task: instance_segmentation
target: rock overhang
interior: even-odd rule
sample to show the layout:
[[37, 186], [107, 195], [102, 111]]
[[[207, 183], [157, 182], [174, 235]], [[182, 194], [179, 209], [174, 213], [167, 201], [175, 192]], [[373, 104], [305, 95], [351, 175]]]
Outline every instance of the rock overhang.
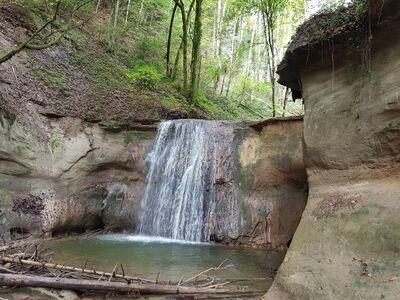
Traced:
[[343, 53], [342, 57], [347, 57], [349, 53], [355, 53], [362, 50], [362, 43], [370, 44], [375, 32], [385, 28], [389, 28], [393, 26], [399, 26], [400, 20], [400, 1], [394, 0], [370, 0], [366, 1], [359, 1], [348, 7], [339, 9], [333, 12], [317, 14], [300, 26], [289, 45], [287, 50], [282, 60], [276, 69], [279, 76], [278, 82], [292, 90], [293, 100], [302, 98], [302, 82], [300, 74], [301, 71], [314, 65], [319, 64], [323, 67], [331, 67], [332, 64], [331, 59], [323, 59], [326, 57], [338, 56]]

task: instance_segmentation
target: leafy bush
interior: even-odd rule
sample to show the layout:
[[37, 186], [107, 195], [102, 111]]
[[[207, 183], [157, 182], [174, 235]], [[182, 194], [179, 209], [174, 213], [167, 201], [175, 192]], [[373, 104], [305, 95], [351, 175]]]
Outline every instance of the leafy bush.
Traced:
[[159, 83], [161, 82], [163, 77], [159, 71], [154, 67], [150, 65], [143, 65], [138, 67], [132, 72], [127, 73], [127, 77], [133, 80], [138, 87], [152, 90], [156, 88]]
[[148, 36], [139, 36], [135, 42], [136, 46], [135, 53], [136, 58], [145, 61], [155, 60], [156, 59], [163, 56], [163, 48], [165, 47], [163, 39], [156, 36], [157, 37], [150, 36], [146, 35]]

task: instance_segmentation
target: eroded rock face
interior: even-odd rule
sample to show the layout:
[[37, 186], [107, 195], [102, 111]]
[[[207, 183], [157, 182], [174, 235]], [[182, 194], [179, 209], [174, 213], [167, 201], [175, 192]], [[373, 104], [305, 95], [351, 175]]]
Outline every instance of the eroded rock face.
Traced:
[[35, 123], [28, 125], [16, 116], [12, 116], [2, 111], [0, 115], [0, 197], [1, 208], [0, 231], [5, 239], [25, 237], [31, 235], [36, 236], [70, 232], [79, 232], [91, 229], [104, 228], [111, 230], [134, 230], [141, 197], [145, 188], [147, 168], [144, 159], [156, 132], [125, 131], [121, 132], [111, 132], [93, 124], [88, 124], [78, 119], [70, 118], [50, 119], [37, 115]]
[[[103, 228], [113, 231], [134, 231], [139, 222], [140, 204], [146, 185], [147, 169], [145, 158], [153, 144], [156, 132], [124, 131], [113, 132], [75, 118], [49, 118], [37, 115], [34, 123], [30, 127], [22, 115], [10, 115], [3, 109], [0, 120], [0, 170], [1, 214], [0, 231], [5, 238], [17, 239], [22, 237], [50, 235], [74, 232], [82, 232], [92, 229]], [[215, 133], [219, 140], [215, 145], [216, 167], [213, 181], [217, 208], [217, 218], [212, 225], [216, 228], [210, 238], [215, 241], [228, 244], [259, 246], [274, 248], [286, 248], [300, 220], [307, 198], [307, 180], [303, 163], [301, 145], [303, 125], [300, 119], [253, 125], [255, 129], [250, 124], [222, 122], [221, 131]], [[229, 209], [234, 203], [236, 208], [233, 212]], [[237, 224], [232, 223], [232, 218], [237, 219]]]
[[300, 73], [305, 103], [304, 136], [305, 161], [309, 178], [309, 197], [307, 206], [290, 248], [272, 287], [264, 299], [397, 299], [400, 292], [398, 273], [400, 266], [400, 126], [400, 56], [400, 42], [396, 37], [400, 34], [398, 21], [373, 33], [370, 56], [366, 64], [348, 54], [335, 50], [335, 72], [330, 64], [314, 64]]
[[236, 142], [237, 147], [236, 154], [237, 168], [234, 174], [237, 182], [241, 207], [241, 234], [237, 237], [230, 237], [233, 243], [269, 246], [273, 248], [286, 248], [290, 242], [296, 229], [307, 201], [308, 188], [302, 152], [302, 138], [303, 124], [302, 119], [289, 120], [272, 122], [267, 124], [256, 125], [256, 130], [245, 129], [237, 133]]

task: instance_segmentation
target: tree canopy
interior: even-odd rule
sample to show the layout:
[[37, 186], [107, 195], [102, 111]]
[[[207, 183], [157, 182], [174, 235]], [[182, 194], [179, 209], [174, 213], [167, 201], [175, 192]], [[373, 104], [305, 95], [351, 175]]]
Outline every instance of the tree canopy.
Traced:
[[61, 0], [57, 1], [41, 0], [13, 1], [39, 13], [43, 20], [37, 23], [37, 30], [7, 53], [0, 54], [0, 64], [24, 50], [49, 48], [55, 45], [68, 35], [76, 36], [74, 29], [79, 28], [91, 32], [94, 42], [103, 44], [111, 55], [119, 56], [126, 60], [131, 72], [126, 75], [145, 89], [153, 88], [158, 81], [170, 82], [173, 87], [179, 89], [190, 105], [213, 107], [213, 99], [221, 99], [230, 110], [237, 108], [248, 113], [248, 117], [261, 118], [302, 114], [302, 104], [288, 101], [290, 92], [277, 83], [276, 69], [297, 26], [321, 8], [330, 8], [348, 4], [346, 0], [331, 0], [327, 1], [315, 0]]

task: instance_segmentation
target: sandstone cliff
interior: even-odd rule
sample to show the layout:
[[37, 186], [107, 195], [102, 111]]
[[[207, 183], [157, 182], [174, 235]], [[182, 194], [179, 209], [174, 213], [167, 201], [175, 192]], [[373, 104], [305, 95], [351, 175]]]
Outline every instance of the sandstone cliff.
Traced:
[[154, 138], [155, 130], [147, 131], [130, 130], [114, 132], [102, 128], [98, 125], [86, 123], [79, 119], [69, 118], [48, 118], [35, 114], [28, 125], [23, 115], [10, 115], [3, 105], [0, 114], [0, 206], [1, 212], [0, 231], [4, 239], [49, 235], [60, 233], [81, 232], [92, 229], [123, 230], [132, 230], [135, 226], [136, 216], [145, 184], [146, 174], [145, 155]]
[[[400, 81], [399, 77], [400, 63], [400, 42], [398, 38], [400, 31], [400, 5], [398, 1], [372, 1], [366, 12], [369, 31], [364, 31], [359, 40], [359, 47], [354, 47], [352, 32], [333, 33], [323, 41], [304, 40], [300, 37], [295, 39], [280, 67], [281, 82], [302, 93], [305, 104], [304, 133], [304, 154], [309, 182], [309, 194], [308, 203], [290, 248], [271, 289], [264, 299], [398, 299], [400, 288], [398, 279], [400, 243]], [[313, 29], [311, 20], [306, 26]], [[307, 27], [303, 27], [300, 31], [307, 31]]]
[[[26, 115], [22, 112], [11, 112], [7, 101], [3, 100], [0, 112], [0, 201], [1, 213], [0, 232], [5, 239], [15, 239], [85, 231], [93, 229], [134, 232], [139, 220], [140, 204], [146, 184], [147, 166], [144, 159], [154, 143], [157, 126], [133, 125], [131, 129], [110, 128], [69, 117], [56, 118], [40, 115], [35, 107], [31, 107], [31, 114]], [[285, 249], [292, 237], [300, 220], [307, 198], [307, 178], [303, 162], [302, 145], [303, 122], [301, 118], [268, 121], [259, 124], [223, 122], [215, 133], [221, 137], [217, 144], [216, 171], [212, 179], [215, 187], [218, 210], [213, 240], [228, 244], [258, 246]], [[231, 218], [238, 219], [232, 231], [222, 231], [217, 228], [231, 228], [224, 225]], [[232, 206], [233, 202], [237, 204], [234, 217], [228, 208]]]
[[246, 129], [236, 136], [236, 141], [240, 140], [237, 146], [234, 173], [238, 187], [241, 204], [241, 228], [242, 234], [234, 241], [239, 243], [257, 245], [266, 245], [272, 248], [281, 248], [285, 249], [290, 242], [297, 227], [307, 201], [308, 189], [307, 178], [303, 161], [302, 141], [303, 123], [302, 118], [290, 118], [279, 120], [271, 120], [253, 125], [253, 130]]

